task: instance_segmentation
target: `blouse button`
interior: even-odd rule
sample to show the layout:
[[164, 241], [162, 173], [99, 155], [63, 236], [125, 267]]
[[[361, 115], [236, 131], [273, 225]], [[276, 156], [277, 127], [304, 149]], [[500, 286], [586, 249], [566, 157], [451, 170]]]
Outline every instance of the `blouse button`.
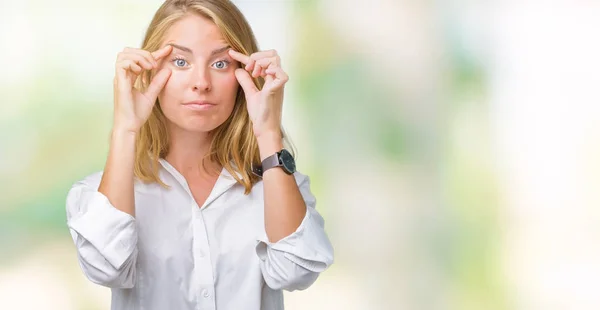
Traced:
[[206, 298], [210, 297], [210, 292], [209, 294], [208, 290], [204, 289], [203, 292], [203, 296]]

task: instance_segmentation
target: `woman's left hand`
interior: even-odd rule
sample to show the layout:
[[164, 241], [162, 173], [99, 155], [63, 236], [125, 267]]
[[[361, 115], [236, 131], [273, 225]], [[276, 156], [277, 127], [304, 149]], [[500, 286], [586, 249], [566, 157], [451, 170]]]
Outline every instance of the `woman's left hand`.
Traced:
[[[253, 125], [254, 133], [257, 139], [264, 135], [274, 136], [282, 138], [280, 132], [284, 87], [289, 78], [287, 74], [283, 71], [280, 65], [280, 58], [275, 50], [263, 51], [255, 53], [249, 56], [242, 54], [231, 49], [229, 53], [231, 57], [240, 62], [243, 68], [236, 69], [235, 74], [238, 81], [244, 91], [246, 97], [248, 113]], [[263, 77], [266, 81], [261, 90], [257, 88], [252, 79], [259, 76]]]

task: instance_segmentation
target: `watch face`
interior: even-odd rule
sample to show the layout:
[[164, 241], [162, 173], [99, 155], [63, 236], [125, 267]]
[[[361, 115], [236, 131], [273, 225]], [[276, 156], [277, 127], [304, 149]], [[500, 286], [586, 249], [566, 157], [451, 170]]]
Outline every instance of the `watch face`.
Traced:
[[279, 157], [284, 168], [289, 174], [296, 172], [296, 167], [294, 158], [292, 156], [287, 150], [283, 149], [281, 152]]

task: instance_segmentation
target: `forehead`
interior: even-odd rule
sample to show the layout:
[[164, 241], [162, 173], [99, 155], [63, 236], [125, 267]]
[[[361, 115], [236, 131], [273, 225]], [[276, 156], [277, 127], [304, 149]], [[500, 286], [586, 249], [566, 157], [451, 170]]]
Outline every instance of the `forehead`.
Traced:
[[216, 46], [220, 46], [227, 43], [224, 39], [219, 29], [210, 19], [194, 14], [189, 14], [173, 24], [167, 32], [164, 39], [164, 43], [175, 43], [187, 46], [191, 48], [195, 51], [197, 50], [203, 52], [212, 50]]

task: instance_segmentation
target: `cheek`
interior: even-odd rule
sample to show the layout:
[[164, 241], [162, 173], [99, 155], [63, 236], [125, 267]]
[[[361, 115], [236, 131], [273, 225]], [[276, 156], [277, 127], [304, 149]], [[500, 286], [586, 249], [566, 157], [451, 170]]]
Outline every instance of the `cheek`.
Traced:
[[234, 100], [239, 86], [239, 84], [233, 72], [225, 74], [218, 77], [215, 81], [219, 86], [220, 92], [222, 96], [227, 98], [227, 100]]
[[170, 94], [175, 92], [179, 94], [181, 90], [190, 78], [186, 72], [177, 71], [173, 70], [171, 75], [164, 88], [164, 91]]
[[169, 79], [161, 91], [159, 95], [159, 99], [162, 107], [166, 105], [170, 105], [179, 101], [184, 98], [180, 98], [183, 93], [182, 89], [187, 81], [187, 77], [181, 72], [173, 71]]

